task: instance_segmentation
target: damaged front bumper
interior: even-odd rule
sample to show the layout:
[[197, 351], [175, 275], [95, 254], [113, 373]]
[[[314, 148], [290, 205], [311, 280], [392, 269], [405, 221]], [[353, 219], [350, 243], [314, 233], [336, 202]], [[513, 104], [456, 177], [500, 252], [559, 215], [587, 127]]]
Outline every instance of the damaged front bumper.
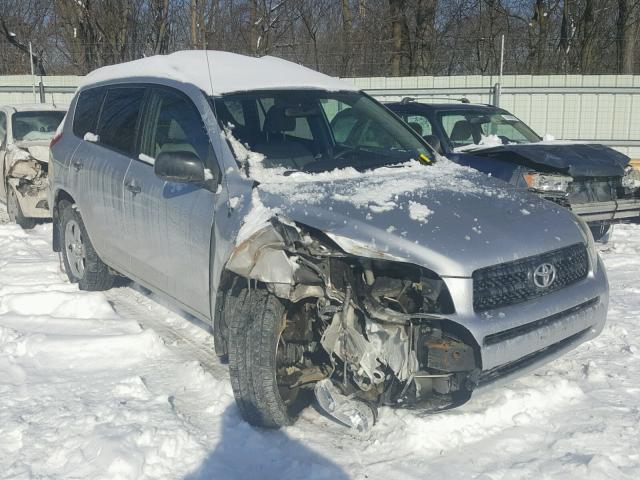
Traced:
[[21, 179], [11, 178], [8, 181], [8, 187], [14, 190], [22, 213], [25, 217], [34, 218], [50, 218], [51, 214], [49, 208], [47, 192], [48, 186], [48, 179], [44, 178], [36, 184], [29, 182], [22, 181]]
[[471, 288], [471, 279], [445, 279], [459, 305], [468, 305], [467, 309], [449, 318], [469, 330], [479, 347], [481, 370], [477, 378], [478, 387], [504, 383], [534, 370], [581, 344], [599, 335], [605, 325], [609, 298], [607, 277], [602, 262], [598, 259], [599, 267], [586, 278], [570, 286], [529, 301], [480, 313], [474, 313], [468, 297], [464, 293]]
[[630, 198], [611, 201], [576, 204], [570, 205], [571, 211], [582, 218], [588, 223], [599, 222], [613, 223], [617, 221], [631, 220], [640, 216], [640, 198]]

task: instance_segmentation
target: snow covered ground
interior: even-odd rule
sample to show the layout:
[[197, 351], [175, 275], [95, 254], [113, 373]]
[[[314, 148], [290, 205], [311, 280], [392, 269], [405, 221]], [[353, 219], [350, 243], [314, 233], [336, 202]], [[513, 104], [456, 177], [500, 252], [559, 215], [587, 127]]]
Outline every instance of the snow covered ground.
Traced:
[[221, 479], [403, 479], [407, 478], [488, 479], [556, 478], [563, 479], [640, 479], [640, 226], [616, 226], [611, 243], [599, 248], [609, 271], [612, 293], [609, 323], [600, 337], [534, 374], [475, 398], [463, 408], [431, 416], [405, 410], [382, 410], [380, 421], [366, 437], [355, 437], [309, 407], [295, 426], [276, 432], [259, 431], [242, 422], [235, 407], [226, 367], [217, 362], [209, 336], [186, 320], [187, 316], [134, 285], [120, 287], [105, 293], [80, 292], [59, 273], [57, 257], [50, 250], [51, 225], [42, 225], [28, 233], [13, 225], [0, 224], [0, 478], [149, 479], [154, 478]]

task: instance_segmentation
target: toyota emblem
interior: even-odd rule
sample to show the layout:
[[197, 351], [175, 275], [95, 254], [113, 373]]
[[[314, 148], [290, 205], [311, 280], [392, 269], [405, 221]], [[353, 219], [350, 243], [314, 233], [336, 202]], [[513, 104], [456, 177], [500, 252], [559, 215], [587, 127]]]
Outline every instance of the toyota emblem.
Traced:
[[544, 263], [535, 268], [533, 275], [533, 280], [535, 284], [538, 288], [544, 289], [550, 287], [555, 281], [557, 272], [555, 266], [549, 263]]

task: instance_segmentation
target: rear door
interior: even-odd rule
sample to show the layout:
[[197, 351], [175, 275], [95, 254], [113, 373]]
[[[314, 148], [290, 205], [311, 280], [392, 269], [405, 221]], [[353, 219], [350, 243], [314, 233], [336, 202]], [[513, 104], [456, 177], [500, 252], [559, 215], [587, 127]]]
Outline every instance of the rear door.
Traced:
[[133, 161], [125, 178], [125, 211], [127, 223], [135, 228], [134, 243], [130, 247], [132, 273], [181, 302], [189, 310], [207, 318], [210, 314], [209, 301], [209, 264], [214, 207], [214, 193], [200, 184], [182, 184], [164, 181], [155, 176], [153, 166], [155, 159], [164, 152], [194, 152], [214, 174], [215, 178], [221, 178], [210, 142], [199, 112], [191, 100], [179, 91], [163, 87], [153, 87], [150, 93], [141, 130], [140, 157]]
[[111, 265], [126, 272], [129, 266], [128, 231], [129, 226], [125, 223], [123, 201], [123, 182], [137, 144], [137, 131], [146, 88], [141, 86], [111, 86], [85, 91], [80, 95], [74, 118], [74, 134], [83, 139], [70, 162], [70, 175], [72, 179], [73, 191], [92, 242], [101, 257]]

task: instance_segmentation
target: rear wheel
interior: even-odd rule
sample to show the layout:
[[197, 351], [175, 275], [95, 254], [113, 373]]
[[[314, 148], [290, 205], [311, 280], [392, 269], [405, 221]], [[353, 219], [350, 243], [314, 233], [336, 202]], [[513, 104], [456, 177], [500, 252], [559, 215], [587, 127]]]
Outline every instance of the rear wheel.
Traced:
[[92, 245], [81, 217], [69, 202], [64, 202], [59, 206], [60, 214], [60, 231], [62, 236], [61, 253], [65, 271], [71, 283], [78, 283], [81, 290], [97, 291], [110, 289], [113, 285], [114, 276], [109, 272], [109, 268], [101, 260]]
[[235, 310], [225, 312], [229, 321], [228, 343], [230, 376], [236, 402], [243, 418], [254, 426], [270, 428], [277, 428], [291, 424], [302, 408], [308, 404], [308, 397], [295, 382], [300, 377], [295, 374], [298, 370], [296, 363], [300, 361], [301, 355], [295, 355], [303, 348], [300, 343], [293, 347], [288, 339], [288, 329], [293, 327], [293, 322], [287, 322], [287, 309], [279, 299], [265, 290], [244, 288], [234, 294], [235, 300], [225, 303], [225, 307], [231, 303]]
[[13, 187], [7, 184], [6, 186], [7, 190], [7, 210], [10, 221], [15, 223], [26, 230], [33, 229], [36, 224], [36, 220], [32, 218], [26, 217], [23, 214], [18, 201], [17, 195]]

